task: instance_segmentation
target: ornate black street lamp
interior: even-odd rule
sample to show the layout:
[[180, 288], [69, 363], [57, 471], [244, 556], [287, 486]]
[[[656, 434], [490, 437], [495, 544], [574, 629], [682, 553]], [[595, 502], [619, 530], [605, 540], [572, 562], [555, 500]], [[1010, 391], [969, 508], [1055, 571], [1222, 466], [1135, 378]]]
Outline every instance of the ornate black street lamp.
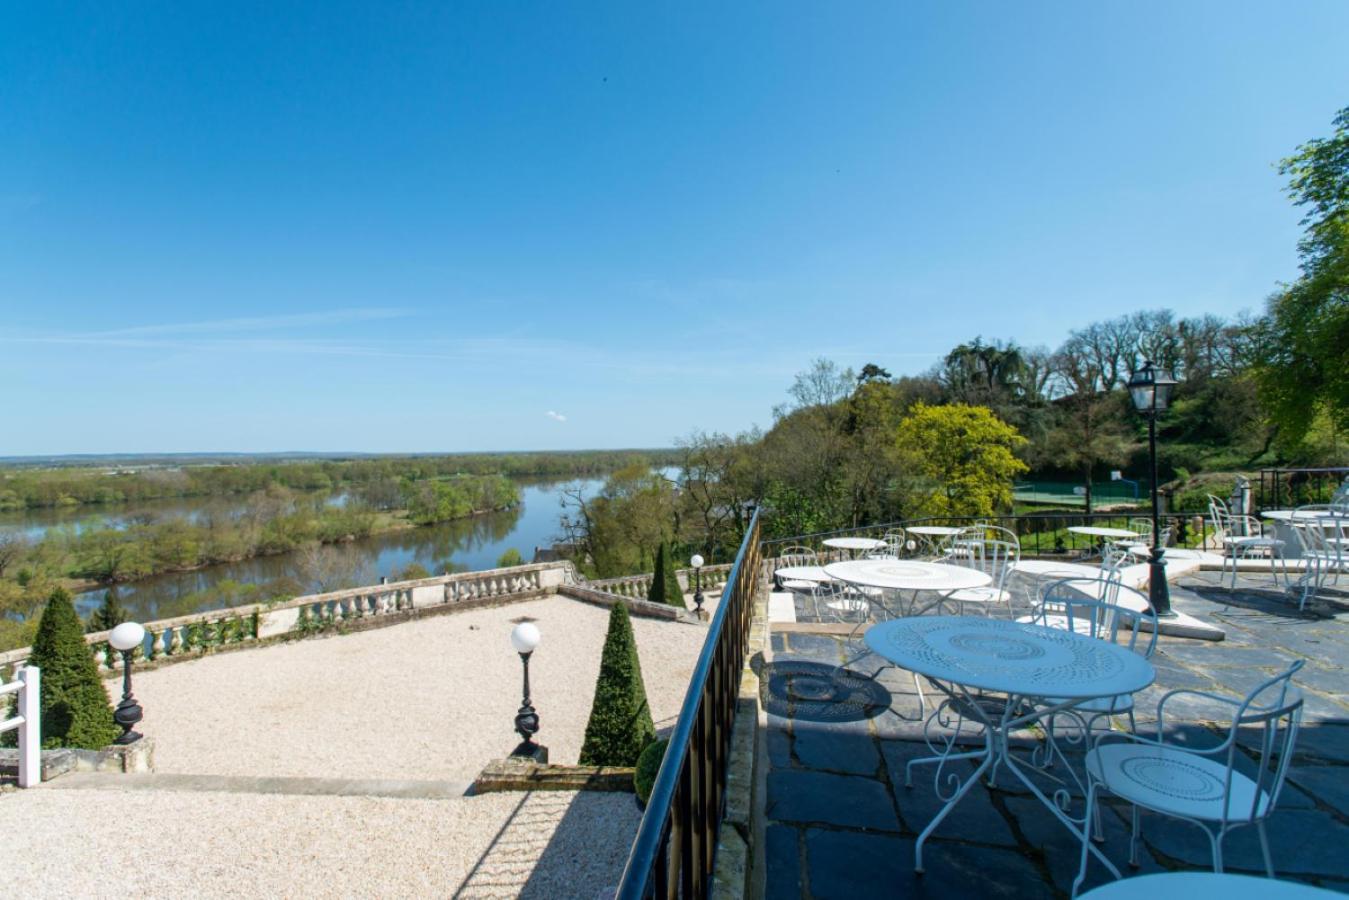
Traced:
[[695, 614], [699, 619], [703, 619], [706, 615], [702, 608], [704, 600], [704, 596], [701, 590], [701, 583], [700, 572], [701, 568], [704, 564], [704, 558], [699, 554], [694, 554], [691, 558], [690, 563], [694, 570], [694, 588]]
[[1156, 369], [1150, 361], [1145, 361], [1143, 368], [1132, 375], [1127, 384], [1135, 407], [1148, 421], [1152, 503], [1152, 539], [1149, 581], [1149, 600], [1157, 617], [1172, 617], [1176, 614], [1170, 608], [1169, 588], [1165, 573], [1164, 550], [1161, 544], [1160, 508], [1156, 440], [1156, 419], [1168, 408], [1171, 392], [1177, 382], [1166, 369]]
[[109, 634], [108, 641], [112, 648], [121, 652], [123, 663], [123, 696], [113, 715], [115, 723], [122, 728], [123, 733], [112, 742], [118, 745], [127, 745], [141, 739], [142, 735], [132, 729], [143, 717], [143, 710], [132, 695], [132, 656], [135, 649], [142, 646], [145, 638], [145, 629], [139, 623], [126, 622], [116, 626]]
[[542, 638], [539, 630], [533, 623], [525, 622], [517, 625], [511, 633], [511, 643], [521, 658], [523, 667], [523, 698], [520, 708], [515, 717], [515, 731], [524, 739], [511, 753], [511, 757], [531, 759], [539, 763], [548, 763], [548, 748], [532, 742], [533, 736], [539, 731], [539, 717], [532, 704], [530, 695], [529, 668], [530, 657]]

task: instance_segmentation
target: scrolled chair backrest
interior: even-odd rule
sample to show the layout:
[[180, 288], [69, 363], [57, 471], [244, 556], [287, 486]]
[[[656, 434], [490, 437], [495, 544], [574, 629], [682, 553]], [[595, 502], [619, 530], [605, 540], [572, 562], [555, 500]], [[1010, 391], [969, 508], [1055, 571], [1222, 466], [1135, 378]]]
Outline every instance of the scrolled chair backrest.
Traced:
[[815, 551], [807, 547], [799, 545], [785, 547], [778, 555], [776, 568], [781, 568], [789, 566], [814, 565], [818, 563], [818, 557]]
[[[1305, 664], [1305, 660], [1295, 660], [1287, 669], [1256, 686], [1241, 703], [1235, 715], [1230, 729], [1227, 749], [1229, 786], [1233, 770], [1242, 769], [1257, 783], [1249, 807], [1244, 809], [1228, 807], [1229, 819], [1253, 820], [1267, 814], [1276, 805], [1293, 754], [1304, 702], [1301, 690], [1292, 683], [1292, 678]], [[1250, 773], [1248, 755], [1238, 749], [1242, 729], [1246, 730], [1244, 745], [1255, 758], [1254, 774]]]
[[1145, 597], [1134, 589], [1122, 586], [1116, 578], [1105, 576], [1096, 579], [1079, 577], [1064, 578], [1046, 584], [1041, 592], [1037, 622], [1050, 627], [1056, 627], [1125, 647], [1150, 658], [1155, 650], [1158, 632], [1156, 615]]

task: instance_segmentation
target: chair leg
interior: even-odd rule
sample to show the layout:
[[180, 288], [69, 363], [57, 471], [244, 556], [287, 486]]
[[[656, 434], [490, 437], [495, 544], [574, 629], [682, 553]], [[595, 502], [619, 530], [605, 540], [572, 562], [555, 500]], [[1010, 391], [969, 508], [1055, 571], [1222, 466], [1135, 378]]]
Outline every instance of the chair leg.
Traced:
[[1137, 805], [1132, 806], [1131, 830], [1129, 863], [1131, 867], [1138, 868], [1140, 864], [1138, 853], [1138, 849], [1141, 832], [1141, 819], [1140, 810]]
[[1256, 823], [1266, 870], [1267, 877], [1274, 878], [1275, 876], [1264, 820], [1262, 819]]
[[1083, 826], [1083, 834], [1080, 855], [1079, 870], [1072, 885], [1071, 897], [1076, 898], [1085, 879], [1089, 858], [1089, 844], [1093, 813], [1097, 799], [1097, 784], [1091, 781], [1086, 800], [1086, 820]]
[[1214, 868], [1215, 874], [1223, 874], [1223, 869], [1222, 843], [1225, 832], [1220, 831], [1215, 835], [1204, 828], [1205, 833], [1209, 836], [1212, 848]]

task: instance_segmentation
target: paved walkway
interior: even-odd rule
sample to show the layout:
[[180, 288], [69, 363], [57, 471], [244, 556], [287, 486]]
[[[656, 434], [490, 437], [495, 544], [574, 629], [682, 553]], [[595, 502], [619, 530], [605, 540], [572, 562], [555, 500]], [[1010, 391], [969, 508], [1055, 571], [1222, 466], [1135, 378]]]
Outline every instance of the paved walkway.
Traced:
[[[1077, 872], [1080, 845], [1031, 795], [1004, 775], [994, 789], [976, 785], [925, 845], [926, 875], [914, 874], [914, 840], [940, 806], [931, 766], [920, 769], [912, 788], [904, 788], [904, 763], [930, 753], [924, 741], [912, 675], [889, 668], [874, 678], [848, 677], [836, 697], [819, 699], [819, 678], [848, 657], [843, 638], [833, 635], [792, 632], [775, 625], [766, 683], [769, 767], [766, 807], [767, 897], [855, 898], [872, 896], [953, 897], [1065, 897]], [[1296, 658], [1308, 660], [1298, 680], [1306, 695], [1305, 715], [1289, 782], [1268, 827], [1278, 874], [1349, 893], [1349, 669], [1349, 604], [1320, 604], [1301, 616], [1261, 578], [1239, 580], [1236, 594], [1216, 586], [1216, 574], [1197, 576], [1172, 589], [1177, 609], [1221, 623], [1229, 638], [1219, 643], [1162, 638], [1155, 659], [1159, 682], [1138, 697], [1139, 730], [1149, 730], [1160, 694], [1181, 687], [1240, 695]], [[1127, 810], [1108, 806], [1105, 852], [1125, 874], [1209, 867], [1208, 841], [1194, 826], [1145, 814], [1140, 870], [1129, 870]], [[1253, 829], [1232, 833], [1225, 843], [1227, 870], [1262, 874], [1259, 846]], [[1226, 707], [1203, 700], [1175, 707], [1190, 722], [1185, 735], [1214, 741]], [[849, 671], [870, 676], [882, 662], [872, 655], [852, 664]], [[1095, 862], [1087, 886], [1103, 883], [1110, 875]], [[1030, 733], [1020, 736], [1028, 748], [1039, 739]], [[961, 775], [974, 767], [959, 762]]]

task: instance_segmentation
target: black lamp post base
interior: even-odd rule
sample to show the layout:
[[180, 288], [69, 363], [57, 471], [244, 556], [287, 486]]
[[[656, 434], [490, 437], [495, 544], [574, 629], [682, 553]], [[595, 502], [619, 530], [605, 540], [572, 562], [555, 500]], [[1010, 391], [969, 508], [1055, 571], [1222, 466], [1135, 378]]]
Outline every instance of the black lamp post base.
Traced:
[[1169, 619], [1176, 618], [1177, 614], [1171, 607], [1169, 593], [1169, 585], [1166, 575], [1165, 563], [1159, 558], [1155, 558], [1150, 561], [1149, 582], [1149, 602], [1158, 619]]
[[128, 745], [136, 742], [142, 739], [143, 735], [133, 730], [122, 734], [113, 740], [113, 745]]
[[547, 747], [542, 745], [527, 741], [523, 742], [514, 749], [510, 755], [511, 759], [532, 761], [540, 765], [547, 764], [549, 756]]

